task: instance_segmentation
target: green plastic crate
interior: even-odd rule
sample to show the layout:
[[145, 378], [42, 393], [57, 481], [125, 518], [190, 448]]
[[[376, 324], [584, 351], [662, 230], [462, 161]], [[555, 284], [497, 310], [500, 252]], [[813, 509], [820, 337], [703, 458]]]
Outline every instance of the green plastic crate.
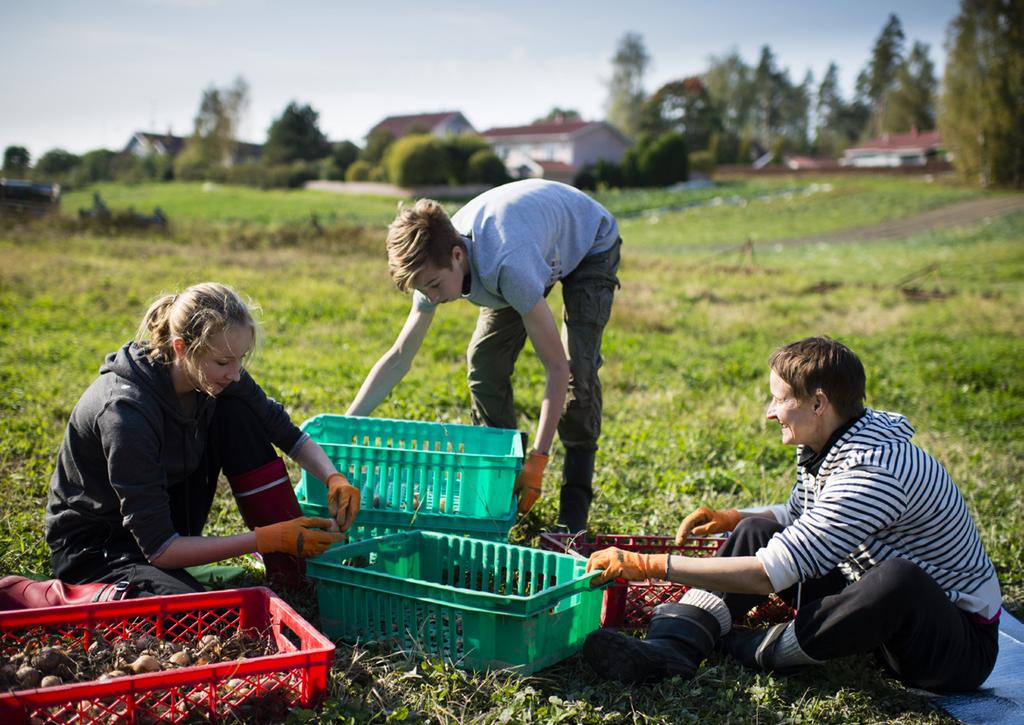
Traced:
[[[392, 531], [418, 528], [504, 539], [515, 520], [516, 502], [511, 492], [522, 463], [522, 440], [518, 431], [474, 426], [323, 414], [307, 420], [301, 428], [324, 449], [336, 467], [361, 491], [361, 511], [357, 519], [358, 527]], [[322, 482], [304, 471], [295, 492], [305, 512], [316, 515], [327, 515], [326, 488]]]
[[317, 590], [322, 629], [328, 636], [352, 642], [375, 642], [392, 650], [443, 658], [460, 667], [474, 670], [508, 668], [527, 675], [577, 653], [587, 635], [599, 627], [604, 592], [589, 585], [595, 574], [585, 573], [585, 559], [537, 549], [425, 531], [412, 531], [330, 548], [324, 555], [307, 561], [308, 574], [318, 580]]
[[[382, 511], [373, 512], [379, 523], [366, 523], [362, 511], [346, 534], [348, 541], [361, 541], [368, 538], [384, 536], [403, 532], [412, 529], [420, 529], [465, 536], [490, 541], [508, 541], [509, 532], [516, 521], [517, 514], [514, 509], [503, 519], [476, 518], [472, 517], [423, 513], [410, 517], [402, 513]], [[327, 505], [313, 504], [303, 498], [303, 493], [297, 485], [296, 491], [301, 509], [305, 515], [330, 518]]]

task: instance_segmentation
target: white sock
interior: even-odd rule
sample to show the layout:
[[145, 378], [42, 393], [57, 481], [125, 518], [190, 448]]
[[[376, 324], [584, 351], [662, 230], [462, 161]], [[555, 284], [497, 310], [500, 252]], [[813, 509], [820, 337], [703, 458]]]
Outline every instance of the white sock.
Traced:
[[732, 617], [729, 610], [722, 598], [714, 593], [705, 590], [690, 588], [678, 602], [695, 606], [708, 612], [714, 616], [720, 625], [720, 634], [724, 636], [731, 630]]

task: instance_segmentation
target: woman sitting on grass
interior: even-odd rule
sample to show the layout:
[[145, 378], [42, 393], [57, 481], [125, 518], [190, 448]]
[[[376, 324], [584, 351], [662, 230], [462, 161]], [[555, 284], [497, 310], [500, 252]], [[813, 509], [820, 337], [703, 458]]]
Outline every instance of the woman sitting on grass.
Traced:
[[[692, 586], [679, 602], [657, 606], [645, 641], [605, 629], [592, 633], [584, 645], [584, 656], [602, 676], [630, 683], [658, 680], [675, 675], [690, 676], [715, 646], [746, 666], [784, 673], [835, 658], [873, 652], [882, 665], [907, 685], [955, 692], [978, 688], [996, 664], [1001, 593], [997, 578], [963, 498], [943, 466], [911, 442], [913, 428], [902, 415], [864, 408], [865, 374], [861, 362], [848, 347], [826, 337], [803, 339], [776, 350], [769, 361], [771, 399], [765, 415], [780, 425], [783, 444], [798, 446], [796, 481], [787, 504], [756, 512], [716, 511], [702, 507], [685, 518], [677, 534], [677, 544], [690, 535], [734, 531], [714, 558], [638, 554], [611, 548], [592, 553], [587, 568], [603, 570], [598, 582], [620, 577], [633, 580], [664, 579]], [[794, 620], [765, 629], [748, 629], [733, 625], [772, 591], [799, 610]]]
[[[256, 551], [263, 553], [270, 582], [292, 587], [302, 581], [303, 558], [320, 554], [351, 524], [360, 508], [359, 492], [333, 466], [323, 449], [295, 426], [281, 405], [268, 397], [242, 366], [255, 345], [256, 325], [248, 307], [231, 288], [219, 283], [202, 283], [156, 300], [145, 315], [135, 341], [108, 355], [97, 379], [87, 389], [72, 412], [50, 485], [44, 522], [55, 576], [68, 583], [127, 582], [136, 594], [169, 594], [202, 591], [202, 585], [184, 569]], [[331, 513], [337, 520], [303, 517], [275, 445], [328, 486]], [[229, 536], [202, 536], [221, 472], [227, 477], [250, 532]]]

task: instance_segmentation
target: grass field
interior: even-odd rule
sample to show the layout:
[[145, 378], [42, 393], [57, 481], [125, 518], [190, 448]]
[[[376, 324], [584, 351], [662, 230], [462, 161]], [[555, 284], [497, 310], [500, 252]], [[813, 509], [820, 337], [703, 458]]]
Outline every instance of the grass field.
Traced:
[[[1024, 466], [1024, 213], [965, 228], [884, 242], [760, 250], [752, 260], [703, 250], [744, 240], [792, 237], [866, 224], [981, 195], [943, 181], [858, 177], [848, 180], [737, 182], [719, 192], [748, 198], [746, 206], [721, 204], [623, 220], [622, 286], [605, 339], [605, 419], [591, 529], [609, 533], [673, 533], [681, 517], [700, 504], [741, 506], [785, 500], [792, 482], [793, 451], [780, 444], [777, 426], [764, 420], [768, 355], [779, 344], [811, 334], [830, 334], [852, 345], [867, 365], [869, 405], [906, 414], [918, 430], [916, 441], [944, 462], [962, 490], [998, 571], [1009, 610], [1024, 613], [1024, 512], [1019, 504]], [[0, 573], [48, 574], [41, 515], [56, 449], [76, 398], [95, 375], [103, 355], [129, 338], [152, 297], [206, 278], [229, 282], [262, 306], [263, 343], [250, 367], [255, 378], [299, 420], [321, 412], [343, 412], [371, 364], [392, 343], [409, 301], [391, 287], [380, 253], [300, 241], [286, 247], [240, 248], [196, 236], [66, 233], [63, 226], [43, 225], [0, 229], [0, 477], [8, 493], [0, 522]], [[694, 681], [628, 689], [600, 682], [575, 658], [527, 679], [507, 674], [473, 675], [432, 663], [410, 663], [340, 646], [329, 703], [317, 713], [295, 713], [296, 721], [585, 722], [945, 722], [946, 718], [858, 657], [788, 678], [752, 673], [713, 655]], [[142, 187], [131, 203], [127, 187], [104, 187], [107, 204], [161, 205], [170, 216], [201, 224], [228, 218], [261, 225], [305, 220], [312, 211], [345, 223], [387, 224], [395, 203], [301, 192], [245, 192], [232, 206], [205, 205], [199, 186]], [[469, 422], [464, 352], [476, 316], [468, 304], [445, 307], [413, 370], [377, 414], [392, 417]], [[515, 381], [524, 427], [536, 417], [544, 380], [539, 362], [528, 353], [520, 360]], [[669, 197], [605, 196], [610, 206], [623, 210], [707, 201], [706, 192], [675, 192]], [[555, 521], [557, 495], [545, 496], [513, 534], [525, 541]], [[236, 532], [242, 525], [229, 495], [220, 496], [209, 527], [213, 533]], [[557, 485], [561, 458], [557, 447], [548, 478], [549, 494]], [[767, 191], [793, 191], [758, 200]], [[315, 620], [308, 602], [295, 602]]]

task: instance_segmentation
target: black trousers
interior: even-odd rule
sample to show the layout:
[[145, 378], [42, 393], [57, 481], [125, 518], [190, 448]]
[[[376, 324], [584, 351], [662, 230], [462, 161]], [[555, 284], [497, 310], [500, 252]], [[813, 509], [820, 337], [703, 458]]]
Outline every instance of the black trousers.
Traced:
[[[935, 581], [915, 564], [905, 559], [891, 559], [874, 566], [852, 584], [836, 569], [823, 577], [803, 582], [795, 627], [796, 638], [806, 655], [822, 660], [872, 652], [883, 667], [907, 685], [941, 691], [966, 691], [980, 687], [994, 666], [998, 651], [998, 622], [984, 623], [953, 604]], [[744, 518], [719, 552], [719, 556], [750, 556], [764, 546], [783, 526], [765, 517]], [[750, 608], [766, 600], [765, 596], [728, 594], [724, 599], [735, 620], [743, 616]], [[797, 585], [777, 594], [792, 606], [797, 606]]]
[[[245, 402], [233, 397], [223, 397], [219, 399], [207, 435], [204, 461], [189, 479], [169, 489], [171, 516], [176, 531], [182, 535], [200, 535], [212, 506], [220, 474], [234, 476], [255, 469], [273, 460], [277, 454], [259, 420]], [[170, 570], [161, 569], [150, 564], [127, 529], [120, 527], [111, 531], [107, 540], [89, 548], [96, 551], [96, 556], [77, 558], [71, 566], [58, 551], [51, 558], [56, 576], [69, 583], [106, 582], [129, 582], [129, 597], [185, 593], [204, 591], [203, 586], [184, 569]]]

